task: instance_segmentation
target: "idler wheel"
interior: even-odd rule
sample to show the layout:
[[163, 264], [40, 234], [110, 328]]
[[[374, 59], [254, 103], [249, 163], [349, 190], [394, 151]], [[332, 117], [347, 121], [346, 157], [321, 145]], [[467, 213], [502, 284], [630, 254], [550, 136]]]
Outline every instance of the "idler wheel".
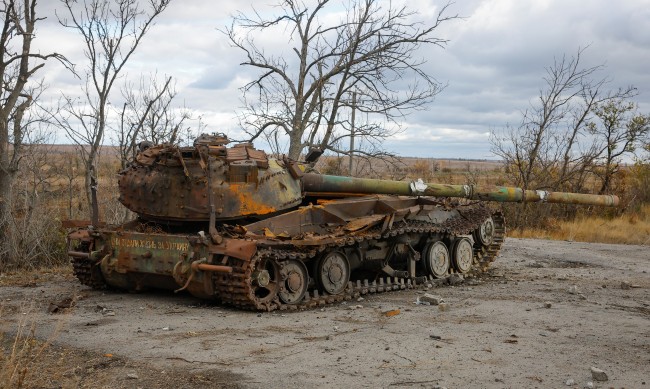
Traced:
[[493, 219], [490, 217], [485, 220], [477, 230], [475, 230], [473, 234], [475, 239], [484, 246], [487, 246], [491, 244], [494, 238], [495, 230], [495, 225]]
[[308, 288], [309, 278], [307, 269], [303, 262], [296, 260], [289, 260], [281, 264], [282, 268], [281, 270], [282, 284], [278, 294], [281, 301], [287, 304], [292, 304], [300, 302], [303, 298]]
[[437, 241], [429, 244], [426, 248], [424, 257], [426, 270], [431, 275], [436, 278], [444, 277], [447, 274], [450, 267], [450, 255], [447, 246], [441, 241]]
[[281, 279], [280, 268], [278, 264], [274, 260], [263, 258], [257, 266], [258, 270], [254, 272], [251, 278], [251, 282], [255, 299], [258, 304], [265, 304], [271, 302], [277, 297], [280, 286]]
[[464, 237], [464, 238], [457, 239], [454, 243], [453, 250], [452, 249], [453, 254], [452, 256], [454, 268], [460, 273], [467, 273], [471, 269], [473, 261], [473, 247], [472, 243], [469, 238]]
[[317, 266], [316, 273], [316, 280], [320, 289], [331, 295], [336, 295], [342, 293], [345, 289], [350, 279], [350, 265], [348, 259], [343, 253], [336, 251], [328, 253], [322, 257]]

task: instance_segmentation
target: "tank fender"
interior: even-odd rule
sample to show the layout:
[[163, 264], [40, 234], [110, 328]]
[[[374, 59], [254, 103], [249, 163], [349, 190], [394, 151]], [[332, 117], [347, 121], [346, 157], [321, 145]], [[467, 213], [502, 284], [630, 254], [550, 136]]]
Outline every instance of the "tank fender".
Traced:
[[[232, 257], [243, 260], [249, 260], [253, 257], [257, 250], [257, 246], [255, 242], [251, 240], [234, 239], [224, 238], [221, 244], [207, 243], [208, 247], [208, 253], [212, 254]], [[202, 245], [205, 242], [201, 242]]]

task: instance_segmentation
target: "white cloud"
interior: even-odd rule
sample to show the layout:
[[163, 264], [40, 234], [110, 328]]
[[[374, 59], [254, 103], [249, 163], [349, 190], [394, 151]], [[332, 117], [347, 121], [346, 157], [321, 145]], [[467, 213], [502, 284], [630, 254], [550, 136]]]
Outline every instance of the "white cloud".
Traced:
[[[511, 0], [468, 0], [452, 4], [447, 13], [465, 16], [465, 20], [446, 23], [439, 30], [439, 36], [450, 39], [447, 49], [424, 47], [420, 53], [427, 61], [426, 70], [448, 86], [429, 107], [406, 118], [403, 133], [386, 142], [386, 146], [403, 155], [440, 156], [490, 157], [487, 134], [491, 129], [518, 123], [521, 110], [525, 110], [543, 85], [544, 68], [552, 64], [554, 57], [575, 54], [579, 47], [589, 46], [583, 57], [585, 66], [607, 64], [600, 76], [612, 78], [611, 88], [635, 84], [641, 93], [637, 98], [645, 112], [650, 112], [650, 73], [646, 70], [650, 59], [650, 30], [646, 28], [650, 21], [650, 0], [622, 0], [615, 3], [604, 0], [547, 0], [534, 2]], [[156, 72], [177, 78], [178, 105], [184, 104], [203, 117], [210, 130], [235, 132], [241, 96], [240, 87], [255, 74], [253, 70], [239, 66], [243, 59], [241, 53], [230, 47], [225, 36], [216, 30], [228, 24], [230, 15], [240, 10], [246, 12], [253, 6], [261, 12], [277, 12], [267, 6], [274, 1], [218, 2], [203, 0], [174, 0], [145, 39], [125, 71], [129, 78], [138, 79], [141, 73]], [[54, 9], [61, 11], [58, 1], [45, 1], [42, 9], [48, 18], [39, 28], [35, 45], [43, 52], [56, 51], [63, 53], [80, 66], [84, 66], [81, 39], [57, 24]], [[39, 73], [51, 87], [47, 95], [54, 98], [62, 92], [76, 91], [78, 81], [58, 65], [50, 64]], [[291, 46], [284, 37], [287, 32], [277, 29], [273, 33], [262, 34], [257, 41], [273, 53], [283, 52], [291, 60]], [[435, 0], [393, 2], [417, 11], [416, 18], [431, 21], [445, 2]], [[324, 17], [335, 20], [342, 16], [338, 13]]]

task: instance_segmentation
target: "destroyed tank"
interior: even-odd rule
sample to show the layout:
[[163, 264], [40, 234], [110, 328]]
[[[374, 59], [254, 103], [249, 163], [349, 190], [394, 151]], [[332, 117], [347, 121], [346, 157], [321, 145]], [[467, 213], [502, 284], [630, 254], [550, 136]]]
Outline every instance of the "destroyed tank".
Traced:
[[253, 310], [304, 309], [355, 298], [363, 294], [409, 288], [443, 281], [452, 274], [468, 274], [485, 270], [496, 257], [504, 241], [506, 225], [502, 212], [489, 206], [489, 202], [536, 202], [614, 206], [618, 204], [617, 196], [523, 190], [510, 187], [486, 187], [345, 177], [317, 174], [311, 166], [321, 153], [313, 149], [303, 162], [271, 158], [247, 142], [228, 147], [228, 139], [222, 135], [202, 135], [189, 147], [144, 144], [130, 166], [119, 174], [120, 202], [139, 216], [135, 220], [119, 226], [89, 226], [69, 234], [69, 253], [75, 274], [81, 282], [94, 288], [112, 288], [135, 291], [153, 288], [187, 291], [197, 297], [216, 300], [232, 306]]

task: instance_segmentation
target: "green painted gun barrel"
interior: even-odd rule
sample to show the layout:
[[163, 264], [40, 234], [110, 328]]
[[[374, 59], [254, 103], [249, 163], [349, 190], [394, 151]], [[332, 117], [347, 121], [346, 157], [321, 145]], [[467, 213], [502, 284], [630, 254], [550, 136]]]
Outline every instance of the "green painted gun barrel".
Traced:
[[524, 190], [520, 188], [493, 186], [486, 187], [474, 185], [454, 185], [430, 183], [425, 183], [420, 180], [409, 182], [336, 176], [307, 173], [302, 178], [304, 193], [309, 196], [323, 196], [340, 197], [358, 195], [383, 194], [415, 196], [457, 197], [477, 200], [503, 202], [539, 202], [604, 206], [618, 206], [619, 198], [614, 195], [598, 195], [537, 190]]

